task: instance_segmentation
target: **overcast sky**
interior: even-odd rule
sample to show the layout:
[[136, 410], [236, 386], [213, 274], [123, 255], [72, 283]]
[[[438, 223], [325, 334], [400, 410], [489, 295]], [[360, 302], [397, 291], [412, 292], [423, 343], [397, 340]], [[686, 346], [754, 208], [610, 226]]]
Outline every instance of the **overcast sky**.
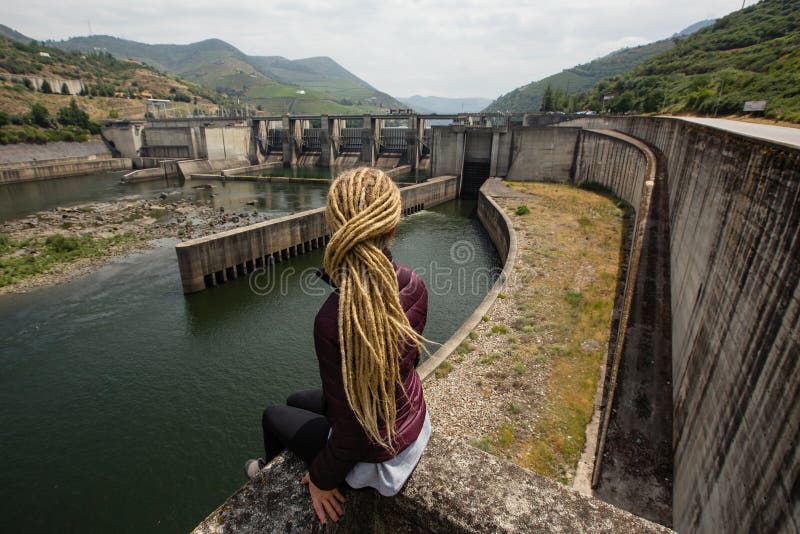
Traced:
[[225, 40], [250, 55], [280, 55], [293, 59], [326, 54], [375, 87], [400, 98], [414, 94], [456, 97], [479, 96], [493, 98], [529, 82], [601, 56], [625, 46], [634, 46], [665, 38], [698, 21], [722, 16], [741, 7], [739, 0], [555, 0], [524, 1], [502, 0], [387, 0], [368, 2], [353, 0], [222, 1], [218, 0], [170, 1], [138, 0], [122, 2], [89, 0], [25, 1], [0, 0], [4, 8], [1, 22], [36, 40], [61, 39], [90, 33], [110, 35], [148, 43], [190, 43], [213, 37]]

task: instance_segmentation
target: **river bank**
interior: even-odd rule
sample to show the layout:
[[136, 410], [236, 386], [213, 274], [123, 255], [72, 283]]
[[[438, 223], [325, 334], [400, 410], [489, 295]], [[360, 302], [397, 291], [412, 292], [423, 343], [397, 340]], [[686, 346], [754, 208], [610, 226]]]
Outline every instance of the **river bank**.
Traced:
[[[160, 192], [153, 196], [133, 195], [116, 200], [92, 202], [40, 211], [21, 218], [0, 223], [0, 294], [24, 292], [34, 288], [65, 282], [102, 266], [115, 257], [143, 250], [154, 246], [154, 241], [165, 238], [188, 239], [266, 220], [270, 215], [253, 209], [257, 201], [253, 200], [234, 213], [212, 204], [213, 192], [206, 201], [183, 197], [183, 191]], [[214, 191], [215, 185], [203, 184], [197, 188]]]

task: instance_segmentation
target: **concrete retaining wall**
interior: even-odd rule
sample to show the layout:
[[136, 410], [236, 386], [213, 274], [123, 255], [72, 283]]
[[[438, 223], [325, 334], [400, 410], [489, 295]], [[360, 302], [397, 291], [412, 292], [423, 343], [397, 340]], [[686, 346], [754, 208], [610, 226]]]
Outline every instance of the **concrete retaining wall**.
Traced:
[[580, 129], [576, 128], [513, 128], [511, 138], [511, 145], [510, 166], [507, 172], [499, 175], [506, 176], [508, 180], [558, 182], [571, 182], [573, 165]]
[[667, 164], [669, 191], [674, 420], [674, 526], [681, 531], [796, 531], [800, 522], [800, 357], [800, 150], [750, 138], [677, 119], [636, 117], [584, 119], [578, 125], [618, 129], [653, 145], [663, 153]]
[[[179, 243], [176, 248], [184, 293], [196, 292], [225, 281], [242, 276], [275, 261], [280, 261], [322, 246], [326, 243], [329, 236], [323, 208], [275, 219], [201, 238]], [[438, 177], [419, 184], [402, 188], [403, 214], [409, 214], [456, 198], [456, 177]]]
[[131, 160], [126, 158], [113, 159], [111, 153], [102, 141], [90, 141], [83, 143], [73, 143], [63, 142], [41, 145], [24, 144], [0, 146], [0, 184], [50, 179], [113, 170], [132, 169]]
[[205, 159], [183, 160], [177, 162], [177, 166], [184, 179], [191, 179], [192, 175], [205, 174], [211, 174], [222, 175], [223, 171], [227, 169], [235, 169], [249, 166], [249, 159], [240, 157], [226, 160], [209, 160]]
[[204, 129], [206, 150], [206, 157], [210, 160], [241, 159], [248, 159], [250, 144], [250, 128], [245, 126], [241, 127], [231, 126], [233, 127], [207, 128]]

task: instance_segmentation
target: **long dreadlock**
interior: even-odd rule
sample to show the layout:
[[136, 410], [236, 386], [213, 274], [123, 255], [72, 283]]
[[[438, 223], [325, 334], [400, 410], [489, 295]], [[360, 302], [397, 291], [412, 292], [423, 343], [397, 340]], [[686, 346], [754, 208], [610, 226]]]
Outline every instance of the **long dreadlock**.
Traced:
[[[411, 327], [401, 304], [396, 273], [390, 260], [383, 252], [391, 232], [399, 222], [401, 214], [401, 199], [398, 187], [385, 173], [377, 169], [364, 167], [342, 173], [332, 183], [327, 199], [326, 218], [332, 234], [324, 255], [324, 268], [339, 291], [338, 330], [341, 352], [341, 369], [347, 401], [369, 438], [386, 449], [391, 450], [396, 431], [396, 387], [403, 388], [399, 365], [402, 350], [412, 342], [422, 351], [421, 336]], [[381, 424], [385, 425], [385, 435], [381, 435]]]

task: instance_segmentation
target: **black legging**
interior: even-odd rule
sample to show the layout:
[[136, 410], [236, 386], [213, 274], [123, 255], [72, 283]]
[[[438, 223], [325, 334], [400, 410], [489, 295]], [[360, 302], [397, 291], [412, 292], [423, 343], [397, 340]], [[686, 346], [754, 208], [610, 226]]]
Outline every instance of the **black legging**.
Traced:
[[267, 463], [284, 449], [288, 448], [309, 464], [324, 447], [327, 441], [331, 426], [329, 420], [324, 416], [325, 408], [325, 400], [321, 389], [310, 389], [296, 392], [290, 395], [287, 399], [286, 405], [273, 405], [263, 411], [262, 424], [264, 438], [265, 456]]

